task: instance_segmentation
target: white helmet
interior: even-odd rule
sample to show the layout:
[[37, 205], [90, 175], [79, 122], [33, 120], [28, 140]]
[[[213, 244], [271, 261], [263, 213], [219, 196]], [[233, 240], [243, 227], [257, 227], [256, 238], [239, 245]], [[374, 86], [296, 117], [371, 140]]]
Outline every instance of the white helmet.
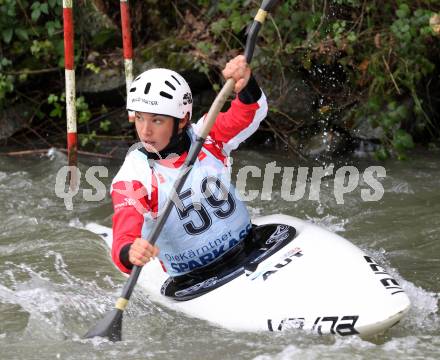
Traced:
[[146, 112], [156, 114], [166, 115], [181, 119], [189, 112], [189, 120], [192, 114], [192, 95], [189, 86], [183, 77], [174, 71], [167, 69], [157, 68], [148, 70], [142, 73], [131, 83], [129, 92], [127, 98], [127, 110], [132, 111]]

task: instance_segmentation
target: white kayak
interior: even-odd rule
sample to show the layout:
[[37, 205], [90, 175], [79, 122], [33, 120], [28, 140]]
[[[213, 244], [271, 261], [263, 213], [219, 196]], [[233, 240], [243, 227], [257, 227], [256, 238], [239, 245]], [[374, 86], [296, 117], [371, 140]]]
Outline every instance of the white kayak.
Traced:
[[[137, 283], [149, 294], [153, 301], [196, 318], [203, 319], [231, 330], [246, 331], [279, 331], [295, 328], [302, 329], [321, 334], [358, 335], [365, 337], [380, 333], [397, 324], [410, 308], [409, 298], [394, 278], [382, 267], [369, 256], [345, 239], [316, 225], [285, 215], [272, 215], [254, 219], [253, 224], [266, 229], [266, 237], [257, 249], [245, 256], [239, 254], [237, 262], [231, 269], [201, 280], [196, 278], [182, 285], [174, 286], [172, 280], [163, 270], [158, 259], [145, 264]], [[110, 228], [92, 223], [87, 225], [87, 229], [101, 236], [111, 248], [112, 232]]]

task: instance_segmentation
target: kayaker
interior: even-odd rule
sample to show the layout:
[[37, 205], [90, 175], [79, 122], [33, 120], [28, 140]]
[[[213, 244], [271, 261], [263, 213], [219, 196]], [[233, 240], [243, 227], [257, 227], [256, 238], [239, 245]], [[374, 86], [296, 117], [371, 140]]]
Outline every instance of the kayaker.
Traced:
[[225, 175], [229, 168], [228, 155], [255, 131], [268, 112], [266, 98], [253, 76], [244, 56], [240, 55], [229, 61], [222, 72], [225, 79], [232, 78], [236, 81], [235, 90], [236, 96], [226, 112], [220, 113], [183, 187], [155, 246], [149, 244], [147, 237], [169, 194], [173, 191], [172, 187], [178, 175], [179, 168], [183, 163], [200, 127], [203, 123], [203, 117], [195, 124], [190, 123], [192, 112], [192, 93], [184, 77], [171, 70], [158, 68], [143, 72], [132, 82], [127, 99], [127, 109], [135, 112], [135, 128], [142, 145], [129, 153], [112, 183], [111, 192], [114, 207], [112, 259], [123, 272], [129, 273], [133, 265], [144, 266], [151, 258], [158, 257], [164, 270], [171, 276], [178, 276], [206, 266], [233, 249], [246, 238], [251, 228], [250, 218], [244, 203], [237, 198], [235, 190]]

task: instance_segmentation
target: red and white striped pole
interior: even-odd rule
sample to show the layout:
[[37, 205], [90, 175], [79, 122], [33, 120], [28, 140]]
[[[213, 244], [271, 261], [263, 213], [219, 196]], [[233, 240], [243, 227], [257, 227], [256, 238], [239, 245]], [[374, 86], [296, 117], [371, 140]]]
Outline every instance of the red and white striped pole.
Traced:
[[[70, 166], [77, 166], [77, 135], [76, 112], [75, 80], [74, 61], [74, 38], [73, 15], [72, 7], [73, 5], [73, 0], [63, 0], [64, 41], [65, 70], [66, 102], [67, 132], [67, 142], [68, 164]], [[75, 177], [76, 171], [71, 172], [70, 182], [71, 188], [76, 187]]]
[[[129, 7], [128, 0], [120, 0], [121, 22], [122, 31], [123, 47], [124, 62], [126, 83], [126, 89], [127, 97], [130, 87], [131, 83], [133, 80], [133, 51], [132, 46], [131, 27]], [[134, 112], [129, 111], [128, 117], [130, 122], [134, 122]]]

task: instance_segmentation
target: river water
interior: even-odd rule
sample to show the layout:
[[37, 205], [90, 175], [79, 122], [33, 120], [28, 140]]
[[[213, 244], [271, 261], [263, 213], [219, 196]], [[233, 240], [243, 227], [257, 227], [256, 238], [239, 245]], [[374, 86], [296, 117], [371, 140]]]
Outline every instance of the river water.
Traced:
[[[380, 202], [364, 202], [360, 192], [365, 183], [361, 179], [357, 188], [343, 197], [344, 204], [337, 204], [334, 192], [334, 179], [326, 177], [320, 187], [319, 200], [309, 200], [307, 190], [303, 200], [288, 202], [281, 195], [281, 177], [276, 174], [270, 201], [259, 197], [247, 203], [252, 216], [283, 213], [306, 219], [338, 233], [369, 253], [392, 273], [408, 294], [412, 303], [411, 311], [401, 322], [386, 333], [368, 341], [355, 337], [330, 337], [307, 334], [298, 330], [284, 333], [241, 333], [229, 331], [156, 305], [140, 290], [136, 290], [124, 317], [123, 342], [114, 344], [102, 339], [84, 340], [80, 337], [111, 308], [124, 283], [124, 277], [113, 267], [102, 240], [83, 228], [89, 221], [111, 226], [112, 205], [108, 195], [102, 200], [95, 202], [84, 201], [81, 190], [73, 201], [73, 211], [67, 211], [63, 201], [54, 193], [56, 174], [66, 163], [66, 157], [57, 151], [37, 157], [12, 158], [0, 157], [0, 359], [264, 359], [436, 359], [440, 358], [440, 324], [439, 320], [440, 278], [440, 153], [418, 150], [405, 162], [392, 161], [376, 164], [371, 159], [351, 158], [335, 164], [335, 169], [345, 164], [356, 165], [362, 175], [365, 168], [371, 165], [385, 166], [387, 176], [380, 180], [385, 192]], [[297, 165], [283, 154], [246, 150], [238, 153], [234, 159], [234, 169], [249, 164], [264, 169], [265, 164], [276, 160], [281, 167]], [[84, 181], [84, 174], [90, 165], [102, 165], [108, 167], [108, 177], [101, 180], [108, 187], [119, 166], [119, 161], [103, 162], [83, 158], [80, 168], [83, 174], [81, 188], [92, 188]], [[259, 189], [262, 185], [262, 179], [250, 178], [247, 189]]]

